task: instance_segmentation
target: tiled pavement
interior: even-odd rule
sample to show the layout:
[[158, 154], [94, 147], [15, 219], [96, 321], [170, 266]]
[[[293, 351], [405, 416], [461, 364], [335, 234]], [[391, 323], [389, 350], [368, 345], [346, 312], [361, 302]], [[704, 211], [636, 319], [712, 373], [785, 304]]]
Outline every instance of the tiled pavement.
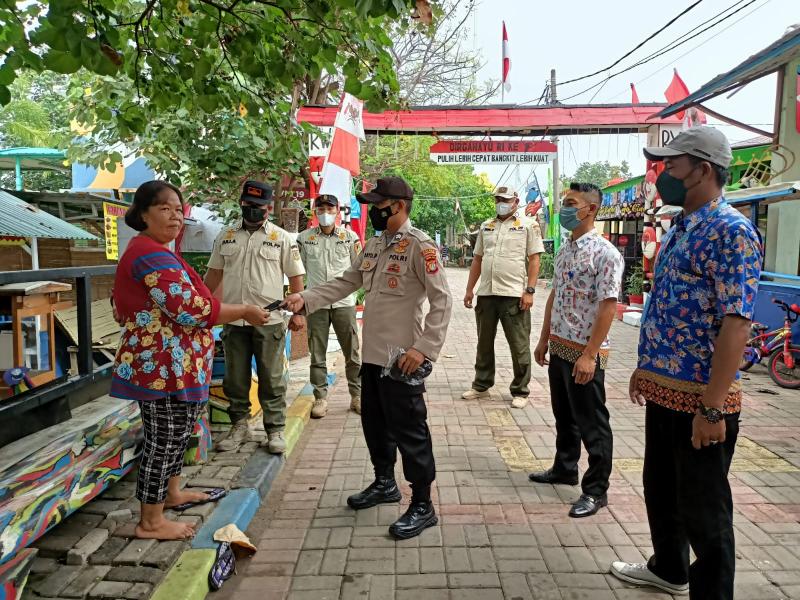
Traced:
[[[428, 383], [429, 420], [434, 439], [438, 475], [434, 493], [441, 524], [414, 539], [396, 543], [387, 536], [387, 527], [406, 506], [411, 490], [403, 485], [404, 503], [355, 512], [346, 507], [345, 498], [371, 481], [372, 473], [358, 417], [347, 412], [347, 391], [340, 379], [333, 391], [328, 416], [309, 425], [249, 532], [260, 549], [216, 595], [223, 600], [308, 599], [417, 600], [460, 599], [632, 599], [669, 598], [666, 594], [626, 587], [606, 573], [611, 560], [642, 560], [649, 555], [649, 536], [642, 496], [643, 411], [627, 401], [627, 383], [634, 361], [638, 329], [616, 322], [612, 332], [613, 356], [606, 380], [615, 439], [615, 461], [609, 508], [590, 518], [578, 521], [567, 518], [568, 503], [579, 495], [578, 488], [530, 484], [527, 472], [551, 464], [554, 432], [545, 370], [535, 366], [531, 405], [522, 410], [511, 409], [507, 386], [511, 378], [509, 350], [500, 334], [497, 341], [498, 383], [489, 402], [463, 401], [458, 398], [471, 382], [476, 336], [473, 317], [461, 304], [467, 271], [449, 270], [449, 280], [456, 301], [447, 343]], [[794, 496], [800, 489], [800, 393], [776, 389], [763, 370], [748, 377], [740, 441], [731, 477], [734, 492], [738, 563], [736, 599], [800, 598], [800, 501]], [[533, 343], [537, 339], [546, 290], [540, 290], [535, 303]], [[398, 460], [398, 482], [403, 480]]]

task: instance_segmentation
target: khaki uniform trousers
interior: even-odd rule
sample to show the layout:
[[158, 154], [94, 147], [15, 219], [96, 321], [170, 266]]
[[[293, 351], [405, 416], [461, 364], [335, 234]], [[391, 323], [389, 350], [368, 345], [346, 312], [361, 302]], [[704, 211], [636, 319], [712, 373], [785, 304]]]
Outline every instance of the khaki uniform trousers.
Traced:
[[510, 386], [510, 391], [513, 396], [528, 396], [531, 376], [531, 358], [530, 341], [531, 319], [530, 310], [522, 311], [519, 307], [520, 297], [492, 296], [478, 296], [475, 311], [477, 325], [478, 339], [476, 352], [475, 377], [472, 388], [480, 392], [493, 387], [495, 379], [495, 356], [494, 347], [498, 323], [502, 324], [504, 333], [510, 347], [514, 378]]
[[359, 374], [361, 367], [360, 348], [356, 315], [356, 310], [354, 306], [345, 307], [321, 309], [307, 316], [308, 341], [310, 353], [310, 381], [314, 389], [314, 396], [317, 400], [326, 398], [328, 385], [327, 380], [327, 365], [326, 360], [330, 327], [333, 327], [345, 359], [346, 376], [351, 397], [361, 396], [361, 384]]
[[222, 332], [225, 354], [225, 375], [223, 383], [223, 390], [230, 403], [229, 414], [232, 424], [248, 417], [250, 413], [251, 364], [254, 356], [258, 381], [258, 398], [263, 414], [264, 425], [267, 433], [284, 430], [286, 411], [284, 369], [284, 362], [286, 338], [286, 326], [282, 323], [273, 325], [259, 326], [247, 326], [225, 325]]

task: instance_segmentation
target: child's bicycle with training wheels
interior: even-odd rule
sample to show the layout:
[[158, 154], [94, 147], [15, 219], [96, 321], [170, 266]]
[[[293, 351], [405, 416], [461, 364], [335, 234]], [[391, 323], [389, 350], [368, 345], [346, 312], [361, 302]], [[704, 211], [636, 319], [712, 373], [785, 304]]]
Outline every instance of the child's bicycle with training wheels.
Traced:
[[792, 335], [791, 326], [800, 316], [800, 307], [796, 304], [789, 305], [777, 299], [771, 301], [782, 308], [786, 314], [783, 327], [770, 331], [767, 326], [756, 322], [752, 324], [753, 337], [747, 343], [739, 370], [746, 371], [768, 356], [768, 372], [773, 381], [782, 387], [792, 389], [800, 389], [800, 346], [792, 344]]

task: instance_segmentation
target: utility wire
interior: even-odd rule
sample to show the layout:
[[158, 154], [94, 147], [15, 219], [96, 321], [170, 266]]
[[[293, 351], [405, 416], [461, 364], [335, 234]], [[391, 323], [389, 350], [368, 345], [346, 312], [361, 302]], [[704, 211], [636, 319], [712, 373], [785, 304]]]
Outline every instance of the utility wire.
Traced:
[[[716, 21], [707, 27], [680, 42], [667, 47], [645, 59], [643, 59], [632, 65], [610, 75], [604, 80], [593, 85], [562, 100], [566, 101], [572, 99], [605, 84], [609, 80], [627, 72], [633, 69], [648, 63], [693, 39], [712, 29], [724, 21], [756, 2], [758, 0], [750, 0], [748, 3], [729, 14]], [[711, 39], [723, 32], [721, 31], [708, 39]], [[722, 14], [730, 9], [726, 9], [717, 15]]]
[[[635, 84], [640, 84], [650, 79], [682, 58], [692, 53], [709, 42], [745, 19], [762, 8], [773, 0], [764, 0], [764, 2], [747, 13], [724, 28], [684, 53], [675, 58], [671, 62], [660, 67], [653, 71], [643, 78], [636, 81]], [[614, 96], [611, 99], [617, 98], [629, 92], [629, 89], [625, 89]]]
[[[746, 1], [747, 0], [738, 0], [732, 4], [732, 5], [700, 23], [693, 28], [671, 41], [666, 45], [640, 60], [636, 64], [642, 61], [650, 59], [669, 51], [673, 47], [677, 47], [682, 40], [704, 26]], [[741, 10], [747, 7], [747, 5], [738, 9]]]
[[649, 36], [628, 52], [608, 66], [589, 74], [559, 83], [559, 86], [583, 80], [608, 71], [617, 65], [636, 51], [668, 28], [679, 19], [704, 1], [702, 0], [697, 0], [655, 32]]

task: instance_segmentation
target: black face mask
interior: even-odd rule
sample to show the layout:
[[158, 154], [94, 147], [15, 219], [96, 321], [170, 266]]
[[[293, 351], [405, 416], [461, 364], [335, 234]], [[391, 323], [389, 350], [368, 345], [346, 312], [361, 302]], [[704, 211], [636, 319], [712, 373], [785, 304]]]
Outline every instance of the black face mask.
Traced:
[[395, 213], [390, 210], [394, 203], [386, 207], [381, 209], [373, 205], [369, 210], [369, 216], [371, 224], [376, 231], [385, 231], [388, 225], [389, 220]]
[[241, 208], [242, 216], [244, 220], [250, 223], [260, 223], [265, 220], [265, 216], [266, 214], [264, 208], [247, 205], [242, 205]]
[[679, 179], [667, 173], [667, 171], [663, 171], [658, 177], [655, 184], [658, 192], [664, 204], [674, 206], [683, 207], [686, 201], [686, 197], [688, 190], [684, 182], [685, 180]]

